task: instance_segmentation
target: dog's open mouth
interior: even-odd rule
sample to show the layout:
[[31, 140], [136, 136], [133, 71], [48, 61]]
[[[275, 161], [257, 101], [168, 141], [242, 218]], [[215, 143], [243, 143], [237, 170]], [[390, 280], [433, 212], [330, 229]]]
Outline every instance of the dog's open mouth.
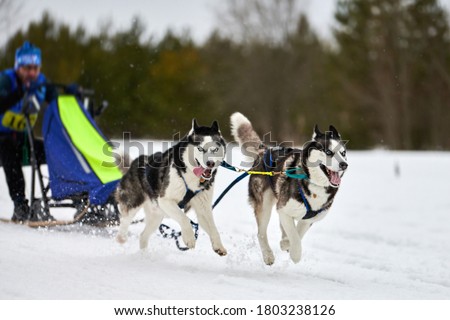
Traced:
[[322, 164], [321, 163], [321, 167], [327, 176], [331, 185], [331, 186], [336, 188], [339, 187], [339, 186], [341, 182], [341, 178], [339, 174], [339, 172], [333, 171], [329, 169], [325, 166]]
[[196, 176], [205, 180], [207, 180], [211, 179], [212, 170], [209, 168], [203, 168], [199, 163], [197, 159], [197, 162], [198, 166], [193, 169], [193, 171]]

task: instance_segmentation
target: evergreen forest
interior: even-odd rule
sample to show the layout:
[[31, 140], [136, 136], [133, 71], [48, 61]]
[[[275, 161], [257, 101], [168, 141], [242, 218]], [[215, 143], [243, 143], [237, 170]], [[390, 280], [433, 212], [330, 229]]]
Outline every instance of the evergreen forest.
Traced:
[[121, 138], [124, 132], [130, 132], [133, 138], [170, 139], [179, 132], [184, 135], [190, 128], [192, 118], [197, 118], [200, 124], [208, 125], [217, 119], [225, 136], [229, 139], [229, 115], [238, 110], [251, 120], [260, 134], [270, 133], [271, 141], [292, 141], [299, 145], [311, 138], [315, 123], [324, 131], [331, 124], [338, 128], [351, 149], [382, 148], [400, 150], [450, 150], [450, 135], [446, 132], [450, 125], [450, 29], [448, 12], [435, 0], [337, 0], [332, 39], [322, 39], [311, 26], [307, 16], [293, 10], [296, 0], [228, 1], [223, 14], [224, 29], [213, 30], [206, 41], [197, 44], [187, 32], [177, 33], [168, 30], [162, 38], [146, 37], [145, 21], [137, 17], [130, 22], [129, 27], [116, 33], [110, 33], [106, 27], [93, 34], [88, 34], [82, 24], [73, 29], [47, 13], [10, 37], [0, 49], [0, 67], [4, 69], [13, 67], [15, 49], [27, 39], [42, 48], [44, 74], [55, 83], [75, 83], [94, 90], [96, 99], [109, 101], [109, 108], [97, 119], [102, 131], [111, 138]]

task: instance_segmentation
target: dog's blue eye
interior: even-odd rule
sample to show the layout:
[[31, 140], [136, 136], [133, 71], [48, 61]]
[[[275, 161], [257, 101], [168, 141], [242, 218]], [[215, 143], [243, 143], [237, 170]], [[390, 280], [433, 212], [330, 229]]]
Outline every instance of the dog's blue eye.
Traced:
[[197, 147], [198, 151], [205, 153], [204, 152], [206, 151], [200, 146]]
[[217, 147], [212, 149], [211, 148], [211, 153], [215, 153], [219, 151], [219, 148]]
[[326, 155], [328, 156], [332, 156], [333, 154], [333, 152], [329, 150], [326, 150]]

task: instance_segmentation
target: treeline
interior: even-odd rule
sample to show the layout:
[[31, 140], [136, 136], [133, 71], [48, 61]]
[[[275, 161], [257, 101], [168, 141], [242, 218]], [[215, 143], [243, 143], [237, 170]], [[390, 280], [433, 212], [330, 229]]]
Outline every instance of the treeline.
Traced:
[[121, 137], [123, 132], [131, 132], [133, 137], [170, 139], [176, 132], [186, 133], [190, 128], [191, 118], [196, 117], [203, 125], [218, 119], [225, 135], [229, 136], [228, 122], [231, 112], [239, 111], [247, 115], [261, 133], [271, 132], [271, 140], [303, 142], [311, 136], [313, 127], [317, 123], [325, 131], [331, 123], [350, 141], [349, 147], [356, 149], [379, 147], [394, 149], [450, 149], [450, 136], [445, 132], [450, 123], [450, 36], [447, 12], [434, 0], [339, 0], [335, 14], [336, 26], [333, 40], [321, 40], [310, 26], [307, 17], [301, 14], [293, 16], [295, 0], [288, 0], [280, 7], [280, 1], [270, 0], [263, 1], [249, 0], [245, 2], [230, 1], [227, 13], [228, 23], [237, 28], [232, 36], [215, 30], [202, 45], [194, 43], [188, 34], [176, 34], [169, 31], [161, 40], [143, 39], [146, 30], [142, 21], [135, 18], [127, 30], [114, 34], [104, 30], [95, 35], [87, 34], [82, 25], [74, 31], [46, 13], [39, 22], [30, 24], [27, 29], [12, 36], [0, 54], [0, 67], [5, 68], [13, 66], [14, 50], [27, 38], [43, 49], [43, 71], [52, 81], [64, 83], [76, 82], [85, 87], [96, 89], [96, 99], [107, 99], [111, 105], [98, 120], [103, 132], [111, 137]]

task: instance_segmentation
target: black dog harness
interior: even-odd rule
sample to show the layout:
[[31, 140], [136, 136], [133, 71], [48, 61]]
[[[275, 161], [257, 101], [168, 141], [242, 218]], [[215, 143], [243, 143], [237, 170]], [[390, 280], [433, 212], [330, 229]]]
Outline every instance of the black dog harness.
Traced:
[[184, 209], [185, 207], [190, 201], [193, 198], [199, 193], [205, 190], [203, 189], [199, 189], [195, 191], [194, 191], [189, 188], [185, 179], [182, 175], [181, 177], [185, 185], [186, 191], [186, 192], [183, 198], [178, 204], [178, 205], [180, 209]]

